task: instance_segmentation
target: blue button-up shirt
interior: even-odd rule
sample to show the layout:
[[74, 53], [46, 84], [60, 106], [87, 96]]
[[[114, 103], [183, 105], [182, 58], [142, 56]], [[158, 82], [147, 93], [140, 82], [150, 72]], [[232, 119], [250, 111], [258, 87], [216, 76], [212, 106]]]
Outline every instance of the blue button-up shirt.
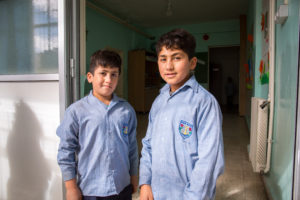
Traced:
[[217, 102], [213, 96], [197, 83], [193, 75], [184, 85], [172, 94], [170, 94], [170, 87], [167, 83], [161, 90], [160, 94], [155, 100], [150, 111], [148, 129], [145, 137], [142, 141], [143, 145], [142, 153], [142, 157], [140, 161], [140, 172], [139, 185], [147, 184], [151, 185], [155, 200], [209, 200], [214, 199], [217, 178], [223, 172], [224, 166], [223, 137], [222, 139], [222, 116]]
[[57, 134], [60, 138], [60, 143], [58, 153], [58, 163], [61, 169], [64, 181], [76, 178], [83, 195], [92, 196], [107, 196], [120, 193], [130, 182], [130, 176], [137, 175], [138, 167], [138, 155], [136, 137], [136, 128], [137, 124], [135, 112], [131, 106], [124, 100], [115, 95], [108, 106], [97, 99], [92, 93], [69, 106], [65, 113], [64, 118], [57, 130]]

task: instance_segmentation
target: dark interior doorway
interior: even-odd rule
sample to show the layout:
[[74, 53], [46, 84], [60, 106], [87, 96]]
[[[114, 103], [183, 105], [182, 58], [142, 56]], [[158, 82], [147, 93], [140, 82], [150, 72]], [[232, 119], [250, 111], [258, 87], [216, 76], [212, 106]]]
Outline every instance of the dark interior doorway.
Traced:
[[221, 107], [223, 112], [238, 113], [239, 95], [239, 78], [240, 46], [234, 46], [232, 47], [217, 47], [209, 48], [209, 89], [211, 93], [215, 96], [219, 103]]

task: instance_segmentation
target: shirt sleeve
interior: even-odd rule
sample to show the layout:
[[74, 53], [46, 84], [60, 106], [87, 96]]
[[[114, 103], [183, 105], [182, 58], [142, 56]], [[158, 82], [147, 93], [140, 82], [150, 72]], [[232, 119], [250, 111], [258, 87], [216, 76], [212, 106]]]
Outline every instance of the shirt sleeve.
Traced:
[[199, 112], [198, 119], [198, 127], [197, 131], [198, 145], [198, 156], [199, 158], [196, 162], [192, 171], [191, 177], [185, 188], [184, 193], [184, 199], [195, 200], [209, 200], [214, 199], [217, 177], [224, 172], [224, 159], [222, 131], [222, 117], [220, 109], [218, 104], [213, 97], [210, 102]]
[[64, 181], [72, 179], [76, 177], [76, 152], [78, 148], [78, 134], [79, 130], [78, 121], [73, 112], [69, 109], [67, 109], [65, 113], [63, 121], [61, 123], [57, 129], [56, 133], [57, 133], [58, 137], [60, 137], [60, 142], [58, 150], [57, 160], [59, 165], [60, 166], [63, 178]]
[[129, 172], [131, 176], [137, 175], [138, 173], [138, 150], [136, 137], [136, 133], [137, 121], [136, 116], [134, 110], [131, 115], [131, 120], [129, 130], [129, 154], [130, 168], [130, 172]]
[[140, 160], [140, 169], [139, 182], [139, 186], [146, 184], [151, 185], [152, 173], [151, 167], [152, 163], [152, 152], [151, 145], [152, 127], [151, 112], [150, 110], [148, 125], [147, 131], [145, 136], [142, 141], [143, 146], [141, 154], [142, 154], [142, 156]]

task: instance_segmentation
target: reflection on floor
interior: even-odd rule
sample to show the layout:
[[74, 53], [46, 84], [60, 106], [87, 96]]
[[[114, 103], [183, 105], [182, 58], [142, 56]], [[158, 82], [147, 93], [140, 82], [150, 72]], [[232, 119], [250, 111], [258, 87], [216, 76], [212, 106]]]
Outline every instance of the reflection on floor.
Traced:
[[[221, 176], [219, 178], [217, 182], [216, 196], [215, 200], [268, 200], [261, 178], [259, 174], [252, 172], [251, 164], [248, 158], [247, 146], [249, 143], [249, 135], [244, 118], [239, 117], [237, 114], [231, 113], [224, 113], [223, 116], [223, 128], [224, 150], [226, 166], [225, 167], [225, 173]], [[148, 121], [148, 114], [138, 114], [137, 116], [138, 120], [137, 135], [139, 149], [140, 151], [142, 147], [141, 140], [145, 135]], [[138, 193], [133, 195], [133, 200], [138, 200]]]

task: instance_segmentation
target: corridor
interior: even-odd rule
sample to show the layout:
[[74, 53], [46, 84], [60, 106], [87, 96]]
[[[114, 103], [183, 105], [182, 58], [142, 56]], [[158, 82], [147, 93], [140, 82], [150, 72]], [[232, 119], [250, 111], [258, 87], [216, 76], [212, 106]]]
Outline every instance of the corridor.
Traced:
[[[246, 123], [244, 118], [240, 117], [236, 114], [229, 113], [225, 113], [223, 116], [223, 135], [224, 143], [225, 165], [225, 173], [219, 177], [217, 183], [216, 196], [216, 200], [268, 200], [262, 180], [259, 174], [253, 173], [251, 165], [248, 158], [248, 153], [247, 146], [249, 143], [250, 138]], [[140, 152], [142, 147], [141, 140], [144, 136], [146, 131], [148, 115], [146, 114], [137, 114], [138, 121], [137, 134], [138, 143]], [[137, 193], [133, 196], [133, 200], [138, 200], [139, 198]]]

